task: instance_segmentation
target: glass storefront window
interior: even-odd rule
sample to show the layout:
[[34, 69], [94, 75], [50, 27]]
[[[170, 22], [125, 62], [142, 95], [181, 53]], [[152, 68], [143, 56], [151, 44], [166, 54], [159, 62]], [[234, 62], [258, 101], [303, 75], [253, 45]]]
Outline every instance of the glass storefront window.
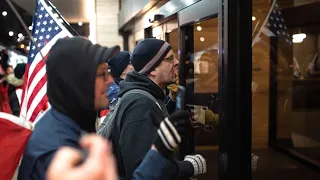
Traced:
[[207, 174], [203, 175], [203, 179], [216, 179], [218, 175], [217, 171], [218, 153], [217, 131], [216, 127], [218, 118], [218, 44], [218, 18], [214, 18], [205, 21], [184, 27], [186, 32], [185, 37], [186, 67], [187, 65], [186, 76], [187, 76], [186, 81], [187, 94], [186, 105], [189, 110], [193, 113], [192, 123], [194, 131], [193, 140], [189, 141], [193, 146], [191, 149], [186, 148], [187, 154], [196, 152], [201, 154], [206, 158], [208, 170]]
[[[309, 179], [318, 179], [320, 175], [301, 167], [298, 163], [282, 156], [272, 150], [269, 145], [288, 151], [294, 152], [298, 156], [320, 163], [320, 136], [318, 132], [320, 128], [320, 63], [318, 55], [320, 51], [320, 29], [319, 27], [320, 17], [318, 12], [320, 7], [319, 1], [309, 0], [292, 0], [288, 1], [282, 0], [274, 1], [262, 0], [252, 0], [252, 73], [252, 151], [260, 157], [257, 167], [258, 173], [253, 174], [253, 179], [261, 179], [263, 173], [265, 177], [277, 177], [272, 172], [277, 170], [281, 173], [283, 177], [302, 177], [307, 175]], [[267, 169], [269, 173], [264, 173]]]

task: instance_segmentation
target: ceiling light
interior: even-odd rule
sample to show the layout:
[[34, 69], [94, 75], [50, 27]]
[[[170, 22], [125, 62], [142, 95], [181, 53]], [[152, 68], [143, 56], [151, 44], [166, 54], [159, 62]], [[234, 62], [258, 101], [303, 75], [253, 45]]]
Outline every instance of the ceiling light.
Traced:
[[23, 36], [19, 37], [18, 37], [17, 41], [20, 42], [24, 41], [25, 37]]
[[298, 33], [300, 34], [296, 34], [292, 35], [292, 38], [297, 39], [302, 39], [306, 38], [306, 34], [304, 33]]
[[200, 31], [202, 30], [202, 27], [201, 26], [197, 26], [197, 30]]
[[18, 35], [19, 38], [23, 37], [23, 35], [24, 34], [20, 33]]
[[29, 26], [29, 30], [32, 30], [34, 28], [31, 26]]
[[7, 12], [5, 11], [3, 11], [2, 14], [3, 16], [7, 16]]
[[300, 34], [296, 34], [292, 35], [292, 39], [293, 37], [292, 42], [295, 43], [300, 43], [306, 38], [306, 34], [304, 33], [298, 33]]
[[14, 34], [11, 30], [9, 33], [9, 36], [13, 36]]
[[30, 46], [28, 46], [25, 48], [29, 51], [30, 50]]
[[256, 17], [254, 16], [252, 16], [252, 21], [255, 21], [256, 19]]
[[304, 40], [303, 39], [299, 39], [296, 38], [292, 39], [292, 42], [295, 43], [300, 43]]
[[205, 39], [204, 37], [200, 37], [200, 41], [202, 42], [206, 40]]
[[21, 44], [20, 47], [22, 49], [26, 46], [23, 44]]
[[81, 26], [84, 24], [81, 22], [79, 22], [78, 25]]

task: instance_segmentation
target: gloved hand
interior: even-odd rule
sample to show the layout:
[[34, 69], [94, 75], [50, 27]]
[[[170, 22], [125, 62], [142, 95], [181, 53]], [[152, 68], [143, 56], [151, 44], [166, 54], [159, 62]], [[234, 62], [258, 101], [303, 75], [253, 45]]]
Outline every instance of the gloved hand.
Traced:
[[188, 130], [188, 127], [190, 127], [190, 123], [189, 116], [190, 118], [190, 113], [186, 111], [178, 111], [180, 112], [175, 112], [167, 118], [164, 119], [161, 123], [159, 128], [157, 132], [157, 135], [155, 139], [154, 144], [160, 154], [169, 159], [171, 152], [175, 151], [181, 142], [181, 136], [184, 136]]
[[259, 158], [259, 156], [255, 155], [257, 154], [251, 153], [251, 168], [254, 172], [255, 171], [257, 170], [257, 166]]
[[167, 87], [167, 88], [169, 91], [169, 96], [172, 101], [176, 101], [177, 94], [178, 90], [178, 85], [176, 84], [172, 84]]
[[194, 171], [193, 176], [197, 176], [201, 174], [203, 174], [207, 172], [207, 168], [206, 161], [202, 155], [198, 154], [196, 155], [189, 155], [185, 156], [184, 161], [187, 161], [191, 163], [193, 167], [193, 173]]

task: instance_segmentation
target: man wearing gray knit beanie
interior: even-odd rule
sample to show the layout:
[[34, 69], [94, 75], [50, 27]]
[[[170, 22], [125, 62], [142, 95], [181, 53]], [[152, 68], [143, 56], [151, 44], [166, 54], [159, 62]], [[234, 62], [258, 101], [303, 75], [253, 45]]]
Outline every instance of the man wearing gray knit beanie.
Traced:
[[162, 179], [171, 180], [177, 179], [181, 180], [202, 174], [206, 172], [206, 160], [200, 155], [190, 155], [183, 161], [179, 161], [175, 160], [174, 152], [181, 140], [180, 137], [185, 135], [187, 130], [186, 126], [190, 123], [189, 118], [189, 113], [184, 111], [173, 113], [170, 117], [163, 102], [165, 98], [164, 90], [170, 84], [176, 81], [179, 61], [175, 57], [171, 47], [167, 42], [157, 39], [145, 39], [139, 43], [132, 53], [131, 62], [135, 70], [127, 75], [126, 79], [121, 82], [119, 96], [120, 100], [116, 111], [114, 115], [114, 122], [109, 139], [111, 139], [113, 146], [113, 150], [117, 160], [119, 174], [121, 179], [131, 179], [133, 172], [139, 165], [153, 143], [162, 156], [173, 162], [165, 168]]

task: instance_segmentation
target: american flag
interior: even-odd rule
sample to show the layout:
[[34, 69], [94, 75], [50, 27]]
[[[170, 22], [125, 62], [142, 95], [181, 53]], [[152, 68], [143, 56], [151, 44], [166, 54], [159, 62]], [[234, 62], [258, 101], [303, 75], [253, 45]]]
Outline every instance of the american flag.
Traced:
[[253, 38], [252, 46], [261, 40], [263, 34], [269, 37], [273, 36], [280, 37], [284, 38], [288, 43], [292, 44], [292, 39], [289, 33], [285, 24], [285, 20], [283, 18], [282, 12], [278, 9], [278, 5], [276, 1], [277, 0], [274, 0], [272, 3], [266, 18], [261, 27], [259, 31], [256, 35], [254, 39]]
[[53, 11], [53, 8], [46, 3], [46, 0], [36, 0], [36, 7], [33, 19], [33, 25], [32, 34], [36, 43], [31, 43], [28, 57], [28, 61], [24, 78], [24, 90], [22, 95], [22, 99], [20, 117], [26, 120], [34, 123], [43, 111], [47, 108], [48, 104], [48, 100], [46, 95], [47, 89], [46, 68], [45, 61], [48, 55], [51, 48], [55, 43], [58, 39], [73, 36], [62, 23], [63, 23], [58, 14]]

